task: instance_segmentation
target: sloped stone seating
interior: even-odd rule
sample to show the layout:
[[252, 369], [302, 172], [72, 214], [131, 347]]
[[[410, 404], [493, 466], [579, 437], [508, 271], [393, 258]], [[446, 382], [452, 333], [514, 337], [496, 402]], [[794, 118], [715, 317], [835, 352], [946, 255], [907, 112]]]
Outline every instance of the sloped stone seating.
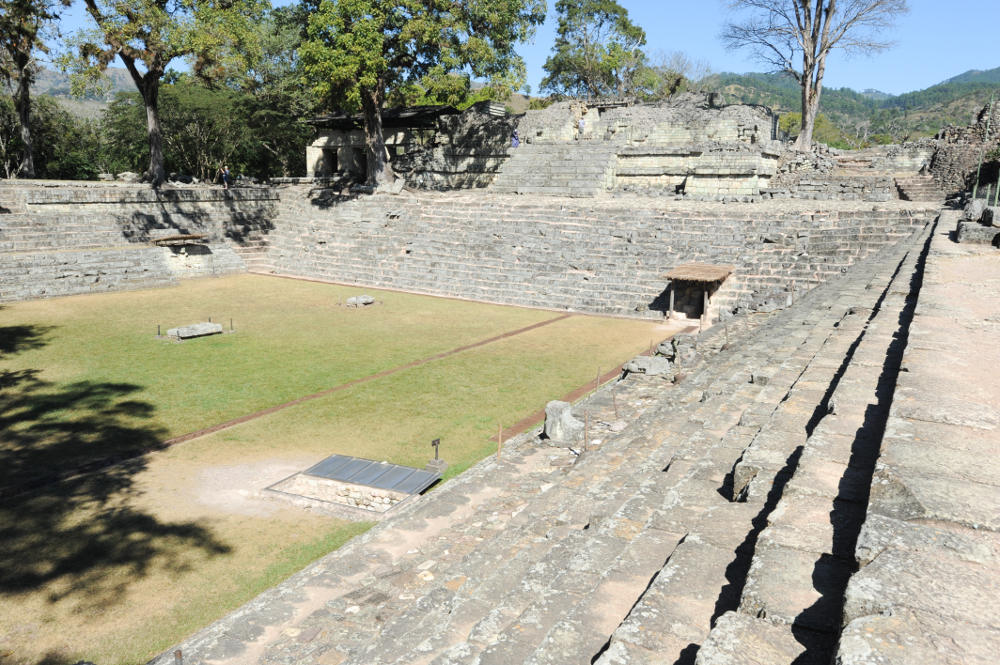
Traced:
[[950, 242], [946, 233], [957, 222], [958, 212], [944, 213], [929, 248], [924, 278], [888, 419], [875, 471], [865, 520], [855, 552], [858, 568], [847, 586], [837, 662], [846, 665], [936, 663], [984, 665], [996, 662], [1000, 646], [1000, 480], [997, 452], [1000, 448], [1000, 391], [994, 378], [1000, 355], [996, 344], [983, 342], [1000, 334], [996, 313], [1000, 307], [1000, 268], [993, 248], [970, 248]]
[[[767, 662], [830, 662], [839, 633], [844, 590], [854, 567], [854, 546], [863, 517], [872, 475], [918, 287], [921, 246], [908, 251], [889, 285], [872, 284], [881, 295], [875, 303], [867, 303], [861, 294], [846, 291], [842, 303], [856, 302], [821, 353], [822, 360], [803, 373], [802, 381], [828, 387], [814, 394], [819, 408], [812, 418], [780, 436], [755, 439], [734, 469], [734, 493], [761, 499], [766, 492], [773, 508], [766, 516], [767, 527], [760, 533], [738, 610], [722, 617], [698, 655], [697, 662], [710, 665]], [[750, 635], [767, 636], [763, 644], [746, 644]], [[828, 361], [843, 358], [839, 367]], [[920, 235], [924, 245], [929, 232]]]
[[1000, 296], [979, 286], [1000, 281], [1000, 271], [987, 250], [966, 250], [948, 240], [946, 230], [953, 226], [959, 213], [945, 212], [926, 245], [926, 269], [916, 265], [925, 259], [914, 251], [907, 257], [878, 307], [867, 318], [864, 330], [826, 402], [829, 410], [807, 439], [795, 469], [759, 540], [739, 610], [722, 615], [698, 655], [700, 665], [835, 662], [839, 665], [994, 664], [1000, 643], [1000, 589], [996, 572], [1000, 567], [1000, 491], [995, 453], [1000, 442], [996, 384], [987, 377], [1000, 362], [995, 346], [978, 343], [998, 331], [990, 315], [1000, 304]]
[[491, 187], [492, 191], [499, 194], [524, 194], [581, 197], [594, 197], [610, 189], [617, 158], [617, 145], [585, 138], [578, 141], [566, 142], [541, 142], [523, 143], [520, 148], [510, 150], [510, 156], [498, 173]]
[[772, 206], [662, 201], [627, 194], [620, 199], [569, 200], [542, 196], [506, 196], [478, 193], [410, 194], [337, 202], [324, 209], [323, 198], [305, 190], [284, 190], [282, 214], [267, 237], [269, 268], [282, 274], [514, 304], [632, 315], [656, 303], [664, 310], [665, 270], [682, 262], [700, 262], [738, 266], [716, 304], [732, 305], [741, 294], [793, 284], [802, 291], [840, 273], [854, 262], [903, 237], [936, 215], [936, 210], [896, 203], [864, 209], [840, 203], [818, 204], [794, 202]]
[[[83, 183], [62, 183], [7, 181], [0, 184], [0, 302], [101, 291], [155, 287], [176, 283], [178, 276], [201, 276], [245, 271], [246, 266], [234, 247], [255, 258], [258, 266], [265, 249], [261, 227], [277, 197], [270, 189], [233, 192], [201, 188], [153, 190], [147, 186]], [[169, 249], [150, 246], [155, 237], [194, 233], [205, 235], [209, 240], [198, 252], [180, 246]], [[243, 234], [250, 238], [243, 247]]]
[[[732, 470], [752, 442], [770, 432], [807, 430], [851, 345], [843, 346], [840, 326], [851, 307], [875, 309], [892, 271], [911, 243], [903, 242], [807, 294], [793, 307], [769, 316], [767, 325], [743, 332], [735, 320], [726, 333], [731, 343], [701, 368], [681, 368], [689, 375], [675, 387], [626, 382], [607, 389], [575, 408], [589, 413], [591, 451], [576, 443], [579, 457], [526, 436], [499, 460], [488, 459], [424, 499], [181, 645], [186, 663], [509, 663], [691, 663], [716, 618], [737, 607], [762, 526], [777, 497], [752, 495], [746, 502], [730, 502]], [[550, 465], [552, 459], [576, 462], [564, 471]], [[610, 400], [610, 390], [620, 391], [622, 399]], [[171, 663], [169, 653], [156, 662]]]

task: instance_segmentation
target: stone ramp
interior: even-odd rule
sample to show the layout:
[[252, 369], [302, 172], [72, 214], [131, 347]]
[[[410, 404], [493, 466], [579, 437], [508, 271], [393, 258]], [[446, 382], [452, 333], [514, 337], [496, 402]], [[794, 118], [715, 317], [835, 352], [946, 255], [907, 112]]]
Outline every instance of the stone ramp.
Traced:
[[516, 194], [584, 197], [594, 197], [610, 189], [613, 185], [614, 171], [617, 161], [617, 146], [585, 138], [578, 141], [566, 142], [541, 142], [523, 143], [520, 148], [510, 150], [510, 156], [496, 176], [491, 187], [492, 192], [499, 194]]
[[[742, 332], [732, 325], [729, 347], [673, 388], [628, 382], [610, 387], [575, 408], [589, 410], [592, 450], [552, 448], [530, 436], [521, 437], [500, 461], [491, 458], [183, 644], [185, 663], [440, 663], [691, 662], [714, 619], [737, 605], [767, 502], [731, 503], [726, 496], [732, 469], [757, 434], [775, 428], [804, 427], [825, 387], [799, 384], [813, 362], [840, 367], [841, 358], [827, 359], [824, 350], [846, 314], [845, 291], [867, 297], [873, 306], [884, 290], [885, 262], [862, 261], [848, 274], [808, 293], [797, 306], [770, 316], [768, 326]], [[621, 391], [622, 400], [608, 400], [610, 390]], [[171, 663], [169, 652], [155, 662]]]

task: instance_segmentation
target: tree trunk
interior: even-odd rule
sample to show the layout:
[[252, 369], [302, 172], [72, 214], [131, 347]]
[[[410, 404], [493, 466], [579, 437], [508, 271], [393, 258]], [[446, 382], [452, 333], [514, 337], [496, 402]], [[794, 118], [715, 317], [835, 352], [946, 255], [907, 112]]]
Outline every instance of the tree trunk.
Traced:
[[18, 115], [20, 126], [20, 133], [23, 149], [22, 159], [18, 172], [19, 177], [28, 178], [35, 178], [35, 169], [33, 157], [33, 145], [30, 124], [30, 91], [31, 75], [29, 71], [27, 58], [16, 57], [15, 62], [18, 72], [18, 83], [14, 98], [14, 104]]
[[[145, 74], [140, 73], [135, 64], [134, 59], [120, 52], [119, 56], [124, 63], [143, 100], [147, 116], [148, 137], [150, 148], [150, 161], [148, 170], [145, 175], [154, 187], [159, 187], [166, 179], [162, 146], [162, 132], [158, 114], [158, 96], [160, 81], [163, 74], [162, 66], [148, 69]], [[88, 1], [88, 8], [92, 4]]]
[[800, 132], [795, 144], [795, 149], [802, 151], [810, 151], [812, 147], [812, 137], [815, 125], [815, 119], [818, 104], [814, 103], [813, 89], [810, 82], [805, 82], [802, 87], [802, 99], [801, 122]]
[[376, 188], [391, 183], [396, 179], [388, 161], [382, 122], [380, 94], [376, 91], [362, 90], [362, 102], [367, 154], [367, 184]]
[[158, 112], [158, 101], [159, 77], [147, 81], [142, 92], [147, 118], [148, 135], [150, 150], [150, 161], [146, 175], [153, 187], [159, 187], [166, 179], [162, 146], [162, 132]]

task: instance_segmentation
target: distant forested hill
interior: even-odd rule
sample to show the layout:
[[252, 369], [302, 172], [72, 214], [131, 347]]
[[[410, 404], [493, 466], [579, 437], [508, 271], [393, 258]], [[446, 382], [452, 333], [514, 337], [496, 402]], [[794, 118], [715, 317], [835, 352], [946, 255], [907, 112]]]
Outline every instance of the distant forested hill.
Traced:
[[[846, 88], [823, 88], [820, 112], [827, 116], [842, 134], [843, 147], [874, 139], [878, 142], [909, 140], [933, 135], [944, 126], [951, 124], [968, 125], [980, 109], [988, 103], [993, 92], [1000, 96], [1000, 67], [986, 71], [972, 70], [925, 89], [896, 96], [874, 90], [859, 92]], [[800, 90], [796, 82], [788, 75], [755, 73], [743, 74], [722, 73], [701, 82], [701, 87], [721, 91], [729, 103], [750, 103], [768, 105], [780, 113], [794, 113], [800, 110]]]
[[135, 92], [135, 87], [128, 72], [122, 68], [108, 68], [107, 73], [107, 90], [105, 94], [92, 92], [81, 98], [75, 97], [71, 94], [69, 76], [59, 71], [42, 68], [37, 72], [32, 89], [32, 95], [47, 95], [56, 99], [60, 105], [75, 115], [90, 118], [97, 117], [118, 92]]

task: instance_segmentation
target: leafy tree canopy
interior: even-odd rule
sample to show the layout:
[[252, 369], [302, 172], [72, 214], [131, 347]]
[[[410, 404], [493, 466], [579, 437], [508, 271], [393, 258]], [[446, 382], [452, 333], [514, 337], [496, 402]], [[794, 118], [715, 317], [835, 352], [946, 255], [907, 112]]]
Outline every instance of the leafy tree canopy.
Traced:
[[30, 87], [34, 78], [34, 55], [35, 51], [48, 52], [42, 36], [44, 31], [58, 18], [57, 8], [61, 5], [69, 5], [70, 0], [0, 0], [0, 80], [13, 90], [14, 105], [17, 112], [20, 129], [21, 160], [16, 172], [26, 177], [35, 177], [34, 155], [30, 116], [31, 112]]
[[541, 83], [542, 89], [558, 94], [595, 97], [632, 95], [655, 84], [655, 77], [646, 67], [646, 57], [641, 47], [646, 44], [646, 35], [642, 28], [631, 22], [626, 9], [613, 0], [559, 0], [556, 4], [559, 21], [553, 52], [544, 65], [547, 75]]
[[203, 78], [216, 78], [259, 55], [259, 45], [254, 27], [267, 5], [266, 0], [85, 0], [86, 10], [94, 23], [94, 28], [80, 33], [76, 40], [78, 57], [68, 63], [75, 71], [75, 90], [82, 91], [89, 82], [94, 82], [116, 57], [121, 59], [132, 78], [144, 102], [150, 148], [149, 176], [155, 185], [165, 179], [162, 148], [162, 135], [159, 118], [158, 96], [161, 80], [172, 59], [190, 57], [193, 71]]
[[369, 184], [382, 184], [392, 177], [387, 164], [381, 120], [381, 108], [395, 95], [407, 96], [419, 86], [424, 98], [451, 103], [465, 99], [471, 92], [470, 77], [486, 80], [491, 89], [502, 98], [522, 85], [525, 77], [524, 63], [514, 50], [516, 44], [532, 35], [535, 26], [544, 20], [545, 0], [308, 0], [311, 11], [305, 41], [299, 51], [306, 81], [327, 106], [353, 112], [362, 111], [365, 123]]

